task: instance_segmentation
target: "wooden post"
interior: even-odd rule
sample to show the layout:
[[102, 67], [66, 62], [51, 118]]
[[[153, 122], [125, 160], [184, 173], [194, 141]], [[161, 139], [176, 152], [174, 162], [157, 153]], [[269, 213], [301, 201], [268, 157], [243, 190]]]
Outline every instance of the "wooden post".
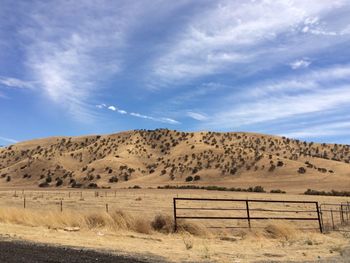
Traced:
[[63, 212], [63, 201], [61, 199], [60, 204], [60, 211]]
[[321, 233], [323, 233], [322, 225], [321, 220], [321, 213], [319, 207], [318, 202], [315, 202], [317, 214], [318, 216], [319, 228]]
[[24, 210], [26, 207], [26, 197], [24, 195], [23, 204]]
[[340, 220], [342, 226], [344, 222], [343, 208], [343, 205], [341, 203], [339, 210], [340, 208]]
[[250, 215], [249, 206], [249, 202], [250, 201], [246, 200], [246, 206], [247, 216], [248, 224], [249, 228], [251, 228]]
[[106, 205], [106, 211], [108, 214], [109, 211], [108, 206], [108, 202]]
[[173, 198], [173, 206], [174, 220], [174, 232], [177, 232], [177, 222], [176, 207], [176, 198]]
[[331, 208], [331, 212], [330, 210], [331, 214], [332, 226], [333, 230], [335, 230], [334, 220], [333, 215], [333, 211]]

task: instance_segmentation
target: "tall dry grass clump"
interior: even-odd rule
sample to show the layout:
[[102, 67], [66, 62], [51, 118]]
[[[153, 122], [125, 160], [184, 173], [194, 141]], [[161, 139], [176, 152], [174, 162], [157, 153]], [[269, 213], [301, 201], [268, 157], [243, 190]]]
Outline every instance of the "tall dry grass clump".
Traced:
[[[204, 226], [201, 224], [197, 222], [189, 222], [185, 220], [180, 220], [177, 224], [177, 228], [180, 233], [184, 232], [188, 233], [192, 235], [204, 237], [210, 237], [211, 235], [210, 231]], [[174, 231], [174, 221], [172, 217], [168, 215], [157, 214], [151, 224], [152, 228], [156, 231], [163, 233], [173, 233]]]
[[266, 237], [276, 239], [292, 240], [296, 238], [300, 232], [295, 226], [290, 223], [286, 222], [276, 221], [270, 221], [266, 227], [264, 229], [264, 233]]
[[[109, 213], [96, 211], [81, 213], [67, 210], [62, 212], [56, 211], [52, 211], [26, 210], [14, 208], [9, 208], [5, 209], [0, 209], [0, 222], [30, 226], [44, 226], [50, 228], [59, 228], [76, 227], [89, 230], [102, 228], [111, 231], [117, 231], [121, 230], [130, 231], [146, 234], [150, 234], [153, 232], [158, 232], [168, 234], [174, 232], [174, 221], [172, 217], [168, 215], [157, 214], [152, 221], [144, 218], [135, 216], [120, 210], [116, 210]], [[183, 220], [178, 222], [178, 230], [181, 234], [185, 232], [192, 235], [206, 237], [210, 237], [210, 232], [202, 225], [197, 223], [189, 222]]]
[[152, 232], [150, 221], [142, 218], [138, 218], [121, 211], [115, 211], [110, 214], [105, 212], [95, 212], [79, 213], [71, 211], [57, 212], [53, 211], [45, 212], [47, 211], [26, 210], [14, 208], [9, 208], [7, 209], [0, 209], [0, 222], [30, 226], [43, 226], [51, 228], [55, 228], [78, 227], [82, 229], [91, 229], [104, 228], [112, 231], [125, 230], [148, 234]]

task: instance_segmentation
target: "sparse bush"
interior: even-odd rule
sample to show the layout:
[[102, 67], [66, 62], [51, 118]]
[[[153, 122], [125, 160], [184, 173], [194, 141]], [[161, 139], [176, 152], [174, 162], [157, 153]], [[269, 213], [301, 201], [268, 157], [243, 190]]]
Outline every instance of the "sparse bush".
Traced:
[[193, 177], [191, 176], [187, 176], [189, 177], [186, 177], [185, 181], [188, 182], [189, 182], [193, 181]]
[[49, 182], [48, 184], [46, 181], [41, 183], [40, 182], [39, 187], [43, 187], [41, 188], [45, 187], [48, 187], [49, 186]]
[[198, 175], [197, 175], [195, 176], [194, 177], [194, 181], [197, 181], [201, 179], [202, 178]]
[[300, 167], [298, 170], [298, 173], [301, 174], [305, 174], [306, 173], [306, 169], [304, 167]]
[[285, 194], [286, 192], [280, 189], [273, 189], [269, 192], [272, 193], [278, 193]]
[[109, 179], [109, 183], [114, 183], [118, 182], [118, 177], [117, 176], [113, 176]]
[[173, 232], [174, 226], [173, 220], [172, 217], [168, 216], [165, 216], [161, 214], [155, 216], [154, 220], [151, 223], [152, 228], [158, 232], [169, 233]]

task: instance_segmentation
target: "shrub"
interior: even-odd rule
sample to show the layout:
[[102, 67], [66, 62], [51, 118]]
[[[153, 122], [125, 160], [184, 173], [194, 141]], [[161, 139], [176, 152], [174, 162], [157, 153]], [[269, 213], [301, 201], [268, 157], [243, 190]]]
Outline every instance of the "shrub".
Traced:
[[191, 176], [187, 176], [189, 177], [186, 177], [185, 181], [186, 179], [186, 182], [190, 182], [193, 181], [193, 177]]
[[307, 173], [306, 172], [306, 169], [304, 167], [300, 167], [298, 170], [298, 173], [303, 174]]
[[156, 215], [154, 219], [151, 223], [152, 228], [157, 231], [162, 232], [169, 233], [173, 231], [173, 228], [174, 226], [172, 217], [159, 214], [160, 215]]
[[88, 188], [98, 188], [98, 185], [95, 183], [89, 183]]
[[285, 194], [286, 192], [280, 189], [273, 189], [269, 192], [272, 193], [280, 193]]
[[109, 179], [109, 183], [114, 183], [118, 182], [118, 180], [117, 176], [113, 176]]
[[266, 192], [262, 186], [255, 186], [253, 190], [253, 192]]
[[48, 187], [49, 186], [49, 182], [48, 184], [46, 181], [41, 183], [40, 182], [39, 187]]
[[57, 187], [63, 184], [63, 180], [61, 178], [57, 178], [56, 183], [56, 187]]
[[331, 190], [330, 192], [314, 190], [310, 189], [309, 189], [303, 193], [306, 195], [317, 195], [334, 196], [350, 196], [350, 191], [341, 191]]
[[194, 177], [194, 181], [197, 181], [201, 179], [202, 178], [198, 175], [197, 175], [195, 176]]

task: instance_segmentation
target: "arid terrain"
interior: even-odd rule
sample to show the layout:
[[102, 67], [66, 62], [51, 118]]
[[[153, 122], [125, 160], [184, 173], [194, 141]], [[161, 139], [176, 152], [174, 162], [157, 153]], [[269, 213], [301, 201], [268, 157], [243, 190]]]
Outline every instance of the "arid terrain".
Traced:
[[[232, 230], [226, 229], [219, 230], [207, 228], [208, 225], [219, 225], [218, 221], [205, 222], [190, 220], [182, 223], [179, 232], [173, 234], [172, 207], [172, 198], [177, 196], [186, 197], [222, 198], [278, 200], [315, 200], [321, 203], [337, 203], [350, 201], [345, 197], [307, 196], [303, 195], [209, 191], [203, 190], [136, 189], [99, 190], [98, 197], [95, 190], [55, 190], [25, 190], [22, 196], [22, 191], [4, 190], [0, 191], [0, 227], [1, 239], [12, 241], [24, 240], [31, 242], [96, 250], [114, 254], [128, 256], [151, 262], [313, 262], [346, 262], [349, 253], [350, 237], [347, 232], [333, 232], [319, 233], [317, 221], [302, 222], [276, 221], [252, 222], [252, 230], [244, 228], [248, 223], [244, 220], [237, 222], [225, 222], [226, 226], [238, 225], [242, 228]], [[22, 208], [24, 195], [26, 199], [26, 209]], [[312, 229], [302, 230], [307, 224]], [[63, 204], [63, 212], [60, 208], [61, 200]], [[107, 214], [105, 204], [109, 205]], [[164, 219], [159, 221], [159, 216]]]
[[320, 144], [273, 136], [250, 133], [182, 132], [164, 129], [156, 130], [137, 130], [108, 135], [98, 135], [75, 137], [55, 137], [22, 142], [0, 149], [0, 187], [27, 188], [45, 187], [54, 188], [123, 188], [136, 185], [143, 187], [154, 187], [168, 185], [209, 185], [246, 188], [260, 185], [268, 190], [279, 189], [293, 193], [302, 193], [309, 188], [317, 190], [348, 190], [350, 186], [350, 145]]
[[[49, 244], [67, 249], [91, 249], [125, 257], [128, 263], [129, 257], [146, 262], [347, 262], [350, 244], [349, 228], [345, 225], [340, 226], [342, 231], [329, 231], [332, 227], [332, 217], [338, 230], [341, 216], [338, 212], [330, 213], [325, 210], [322, 215], [326, 231], [321, 235], [318, 220], [272, 220], [252, 221], [250, 230], [247, 220], [179, 220], [178, 231], [174, 232], [173, 197], [298, 201], [316, 201], [320, 204], [349, 204], [349, 197], [303, 195], [307, 189], [330, 191], [350, 191], [350, 147], [346, 145], [312, 143], [274, 136], [249, 133], [181, 132], [162, 129], [153, 131], [139, 130], [107, 135], [96, 135], [77, 137], [54, 137], [23, 142], [0, 148], [0, 239], [11, 243], [2, 243], [7, 251], [30, 251], [30, 244], [14, 243], [20, 241]], [[251, 216], [271, 216], [318, 217], [314, 205], [285, 203], [250, 203]], [[240, 203], [220, 203], [215, 205], [224, 211], [207, 211], [210, 203], [194, 203], [203, 210], [195, 212], [197, 216], [246, 216], [245, 206]], [[203, 187], [211, 189], [170, 189], [171, 187]], [[48, 248], [47, 253], [59, 253], [59, 248]], [[182, 215], [190, 215], [191, 210], [181, 210]], [[180, 207], [191, 207], [190, 203], [181, 203]], [[217, 191], [220, 187], [234, 191]]]

